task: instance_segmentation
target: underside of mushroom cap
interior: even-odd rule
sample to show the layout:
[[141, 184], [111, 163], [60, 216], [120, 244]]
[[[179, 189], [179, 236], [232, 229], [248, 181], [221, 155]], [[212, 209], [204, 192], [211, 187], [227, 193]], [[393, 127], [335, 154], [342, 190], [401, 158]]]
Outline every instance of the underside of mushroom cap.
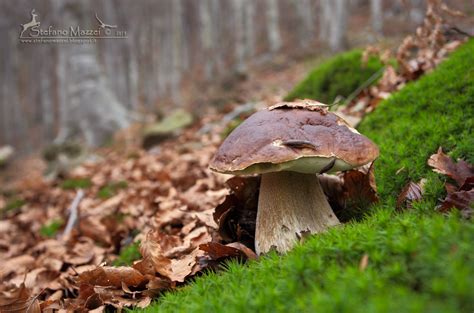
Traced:
[[379, 154], [377, 146], [370, 140], [351, 127], [339, 116], [329, 111], [325, 105], [309, 100], [304, 101], [280, 103], [269, 108], [255, 113], [246, 120], [227, 137], [215, 155], [210, 166], [212, 170], [223, 173], [236, 174], [255, 174], [279, 171], [292, 171], [306, 173], [331, 172], [345, 170], [372, 162]]

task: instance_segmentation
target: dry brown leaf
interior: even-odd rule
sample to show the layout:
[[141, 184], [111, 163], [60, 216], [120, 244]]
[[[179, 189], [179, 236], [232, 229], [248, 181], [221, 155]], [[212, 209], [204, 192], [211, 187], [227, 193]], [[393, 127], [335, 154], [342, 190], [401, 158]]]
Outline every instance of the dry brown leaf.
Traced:
[[419, 183], [410, 182], [403, 188], [399, 195], [397, 199], [396, 206], [397, 210], [401, 210], [405, 208], [410, 208], [413, 202], [421, 200], [424, 192], [424, 186], [426, 182], [426, 179], [421, 179]]
[[162, 278], [156, 277], [150, 277], [149, 280], [148, 284], [146, 285], [146, 289], [143, 293], [149, 297], [153, 297], [159, 294], [164, 290], [166, 290], [171, 288], [175, 286], [176, 285], [172, 283], [168, 280]]
[[430, 156], [428, 160], [428, 165], [434, 168], [433, 171], [446, 175], [451, 178], [454, 179], [459, 187], [463, 186], [467, 178], [474, 176], [474, 168], [469, 164], [463, 160], [458, 160], [457, 164], [450, 157], [443, 152], [441, 147], [439, 147], [438, 152]]
[[446, 198], [443, 200], [439, 209], [442, 212], [447, 212], [454, 208], [460, 209], [465, 218], [470, 218], [474, 209], [474, 190], [472, 189], [467, 191], [463, 190], [458, 191], [448, 194]]
[[343, 182], [344, 180], [343, 191], [344, 196], [346, 205], [346, 207], [356, 207], [365, 208], [369, 206], [369, 205], [378, 201], [378, 197], [376, 189], [375, 179], [372, 163], [369, 167], [366, 173], [362, 170], [359, 169], [347, 171], [343, 173]]
[[204, 251], [209, 255], [211, 259], [215, 260], [219, 260], [224, 258], [235, 257], [242, 257], [244, 254], [238, 249], [214, 242], [210, 243], [204, 244], [199, 247], [199, 248]]
[[21, 255], [4, 261], [0, 269], [0, 279], [4, 280], [3, 277], [6, 277], [13, 273], [22, 274], [26, 271], [34, 267], [36, 260], [32, 256], [24, 254], [26, 255]]
[[449, 183], [444, 184], [448, 194], [437, 209], [441, 212], [447, 212], [455, 208], [460, 209], [462, 216], [468, 219], [472, 216], [474, 209], [474, 167], [470, 164], [463, 160], [458, 160], [458, 162], [454, 162], [450, 157], [443, 152], [441, 146], [437, 153], [432, 155], [428, 160], [428, 165], [434, 168], [433, 171], [446, 175], [456, 181], [457, 187]]
[[29, 290], [24, 286], [26, 285], [22, 283], [19, 287], [13, 287], [9, 290], [0, 292], [0, 312], [6, 312], [21, 313], [25, 312], [30, 313], [41, 313], [41, 310], [39, 302], [36, 297], [31, 297]]
[[252, 250], [246, 246], [241, 243], [237, 242], [232, 243], [225, 245], [239, 250], [244, 253], [247, 258], [247, 259], [254, 260], [258, 259], [258, 257], [256, 253]]
[[129, 286], [138, 286], [143, 284], [147, 282], [146, 278], [137, 270], [133, 268], [129, 267], [111, 267], [105, 266], [103, 267], [98, 267], [94, 270], [85, 272], [79, 275], [78, 282], [82, 284], [87, 284], [99, 286], [111, 286], [121, 288], [123, 283]]

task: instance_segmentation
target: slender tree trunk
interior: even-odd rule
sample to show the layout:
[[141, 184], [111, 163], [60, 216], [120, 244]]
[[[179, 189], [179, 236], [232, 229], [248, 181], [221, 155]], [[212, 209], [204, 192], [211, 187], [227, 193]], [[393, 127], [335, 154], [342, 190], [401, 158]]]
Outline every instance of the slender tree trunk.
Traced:
[[204, 71], [206, 80], [212, 79], [216, 65], [216, 58], [213, 54], [214, 50], [214, 27], [213, 23], [212, 14], [215, 8], [212, 7], [218, 3], [215, 3], [211, 0], [201, 0], [199, 3], [199, 13], [201, 30], [200, 31], [200, 35], [202, 46], [202, 50], [203, 54], [208, 56], [204, 61]]
[[410, 21], [416, 25], [418, 25], [422, 23], [424, 18], [424, 1], [422, 0], [408, 0], [410, 8], [409, 9], [409, 17]]
[[242, 73], [246, 72], [246, 64], [245, 59], [246, 55], [245, 32], [244, 21], [244, 17], [243, 6], [247, 4], [242, 1], [233, 1], [232, 5], [234, 21], [235, 37], [234, 43], [235, 55], [235, 67], [237, 71]]
[[332, 0], [331, 2], [333, 10], [332, 9], [333, 15], [332, 13], [330, 28], [329, 45], [332, 51], [339, 51], [344, 49], [347, 45], [346, 32], [348, 13], [348, 4], [347, 0]]
[[311, 43], [313, 39], [314, 25], [313, 18], [311, 0], [300, 0], [295, 2], [296, 7], [300, 21], [299, 32], [299, 39], [300, 45], [304, 48], [308, 47], [310, 43]]
[[330, 34], [330, 25], [331, 21], [332, 11], [331, 1], [335, 1], [333, 0], [320, 0], [319, 31], [319, 37], [320, 41], [324, 42], [328, 42], [328, 38]]
[[182, 0], [173, 0], [172, 3], [172, 40], [171, 57], [172, 61], [171, 78], [171, 94], [174, 104], [178, 106], [182, 106], [182, 102], [180, 100], [180, 91], [181, 75], [183, 70], [183, 66], [184, 56], [186, 55], [185, 46], [183, 38], [183, 11]]
[[270, 50], [272, 52], [277, 52], [281, 47], [281, 39], [279, 27], [279, 9], [277, 0], [266, 0], [267, 9], [266, 7], [267, 13], [267, 30], [269, 42]]
[[383, 29], [383, 15], [382, 4], [382, 0], [372, 0], [370, 1], [371, 13], [371, 18], [372, 30], [377, 34], [378, 34], [382, 35]]
[[255, 19], [255, 5], [253, 0], [246, 0], [244, 5], [245, 13], [245, 41], [247, 56], [249, 59], [253, 57], [255, 53], [255, 26], [256, 28]]

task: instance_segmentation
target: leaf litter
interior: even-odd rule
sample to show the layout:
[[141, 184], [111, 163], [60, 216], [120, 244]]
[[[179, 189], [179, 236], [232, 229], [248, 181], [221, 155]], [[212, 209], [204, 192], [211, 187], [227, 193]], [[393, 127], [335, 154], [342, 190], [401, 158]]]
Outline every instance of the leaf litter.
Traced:
[[[253, 249], [260, 177], [232, 177], [211, 172], [208, 168], [209, 162], [221, 140], [219, 129], [201, 135], [195, 125], [173, 141], [163, 142], [158, 149], [149, 151], [136, 150], [131, 154], [108, 151], [101, 160], [85, 163], [72, 170], [67, 177], [28, 183], [22, 190], [21, 197], [27, 203], [15, 211], [3, 212], [4, 217], [0, 222], [0, 258], [4, 260], [0, 275], [3, 283], [0, 287], [0, 306], [14, 304], [23, 307], [28, 301], [41, 306], [41, 310], [86, 311], [104, 311], [108, 305], [119, 309], [132, 306], [144, 307], [151, 303], [152, 298], [169, 289], [177, 288], [205, 269], [217, 269], [223, 261], [233, 257], [242, 261], [258, 259]], [[320, 175], [330, 202], [339, 204], [338, 210], [348, 210], [361, 199], [371, 202], [376, 200], [375, 183], [373, 179], [373, 166], [332, 176]], [[128, 266], [112, 266], [121, 249], [131, 243], [139, 243], [141, 258]], [[52, 237], [41, 236], [40, 228], [57, 218], [66, 221]], [[127, 187], [116, 190], [115, 194], [106, 199], [97, 195], [103, 187], [119, 181], [126, 182]], [[66, 179], [90, 180], [87, 188], [62, 188]]]
[[[103, 312], [110, 305], [119, 310], [130, 306], [146, 307], [152, 299], [166, 290], [176, 288], [187, 282], [190, 278], [206, 269], [217, 269], [227, 258], [257, 259], [252, 247], [238, 241], [223, 241], [213, 216], [215, 209], [230, 192], [224, 183], [229, 177], [211, 172], [207, 166], [222, 139], [221, 135], [225, 125], [219, 122], [224, 114], [214, 112], [183, 131], [180, 137], [167, 141], [146, 152], [134, 146], [127, 149], [105, 149], [96, 160], [89, 161], [51, 180], [38, 175], [25, 178], [15, 189], [20, 190], [16, 195], [22, 202], [11, 210], [3, 210], [8, 205], [7, 196], [0, 194], [0, 259], [5, 260], [0, 269], [0, 311], [12, 304], [21, 310], [28, 301], [40, 305], [42, 311], [86, 311]], [[122, 249], [133, 244], [139, 246], [141, 257], [128, 266], [113, 266]], [[63, 221], [44, 237], [40, 230], [54, 221]], [[281, 100], [284, 93], [276, 99], [273, 91], [266, 101], [270, 103]], [[255, 224], [255, 214], [250, 214], [246, 221]], [[279, 77], [284, 81], [288, 82], [288, 77]], [[122, 186], [112, 190], [109, 186]]]
[[427, 162], [433, 169], [436, 172], [447, 176], [454, 181], [454, 185], [447, 181], [445, 184], [447, 195], [441, 202], [438, 208], [439, 212], [449, 212], [455, 208], [461, 211], [462, 216], [468, 219], [472, 216], [474, 209], [474, 166], [461, 159], [456, 162], [443, 152], [442, 148], [440, 147], [436, 154], [431, 155]]
[[416, 30], [415, 34], [407, 36], [395, 52], [373, 45], [366, 48], [363, 54], [363, 63], [367, 62], [371, 55], [378, 56], [384, 66], [381, 71], [369, 79], [370, 83], [381, 75], [376, 84], [365, 84], [345, 101], [345, 106], [338, 107], [337, 112], [351, 123], [355, 128], [365, 114], [372, 112], [383, 100], [405, 87], [408, 82], [416, 80], [425, 74], [432, 71], [452, 52], [468, 39], [470, 35], [453, 26], [456, 20], [465, 17], [462, 12], [451, 9], [441, 0], [428, 0], [425, 17], [422, 24]]

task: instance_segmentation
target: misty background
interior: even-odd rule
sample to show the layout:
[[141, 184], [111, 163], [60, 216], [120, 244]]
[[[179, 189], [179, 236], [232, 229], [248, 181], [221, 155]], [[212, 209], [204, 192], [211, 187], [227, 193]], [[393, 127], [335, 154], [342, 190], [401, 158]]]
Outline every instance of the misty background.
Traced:
[[[295, 59], [326, 54], [373, 42], [382, 42], [387, 38], [397, 38], [411, 32], [422, 22], [426, 3], [421, 0], [390, 1], [386, 0], [203, 0], [116, 1], [42, 0], [30, 1], [22, 0], [0, 2], [0, 145], [12, 145], [19, 153], [28, 153], [54, 141], [60, 143], [73, 138], [81, 138], [87, 145], [98, 146], [105, 143], [115, 131], [142, 119], [148, 113], [164, 113], [172, 108], [180, 107], [198, 114], [203, 106], [212, 104], [212, 92], [217, 88], [232, 88], [233, 82], [246, 79], [250, 72], [263, 66], [284, 66]], [[43, 29], [51, 25], [57, 28], [79, 25], [83, 28], [98, 28], [95, 12], [106, 23], [127, 31], [127, 39], [104, 39], [92, 44], [26, 44], [19, 41], [20, 25], [29, 22], [32, 8], [36, 13]], [[472, 12], [472, 0], [451, 0], [448, 4], [465, 12]]]

